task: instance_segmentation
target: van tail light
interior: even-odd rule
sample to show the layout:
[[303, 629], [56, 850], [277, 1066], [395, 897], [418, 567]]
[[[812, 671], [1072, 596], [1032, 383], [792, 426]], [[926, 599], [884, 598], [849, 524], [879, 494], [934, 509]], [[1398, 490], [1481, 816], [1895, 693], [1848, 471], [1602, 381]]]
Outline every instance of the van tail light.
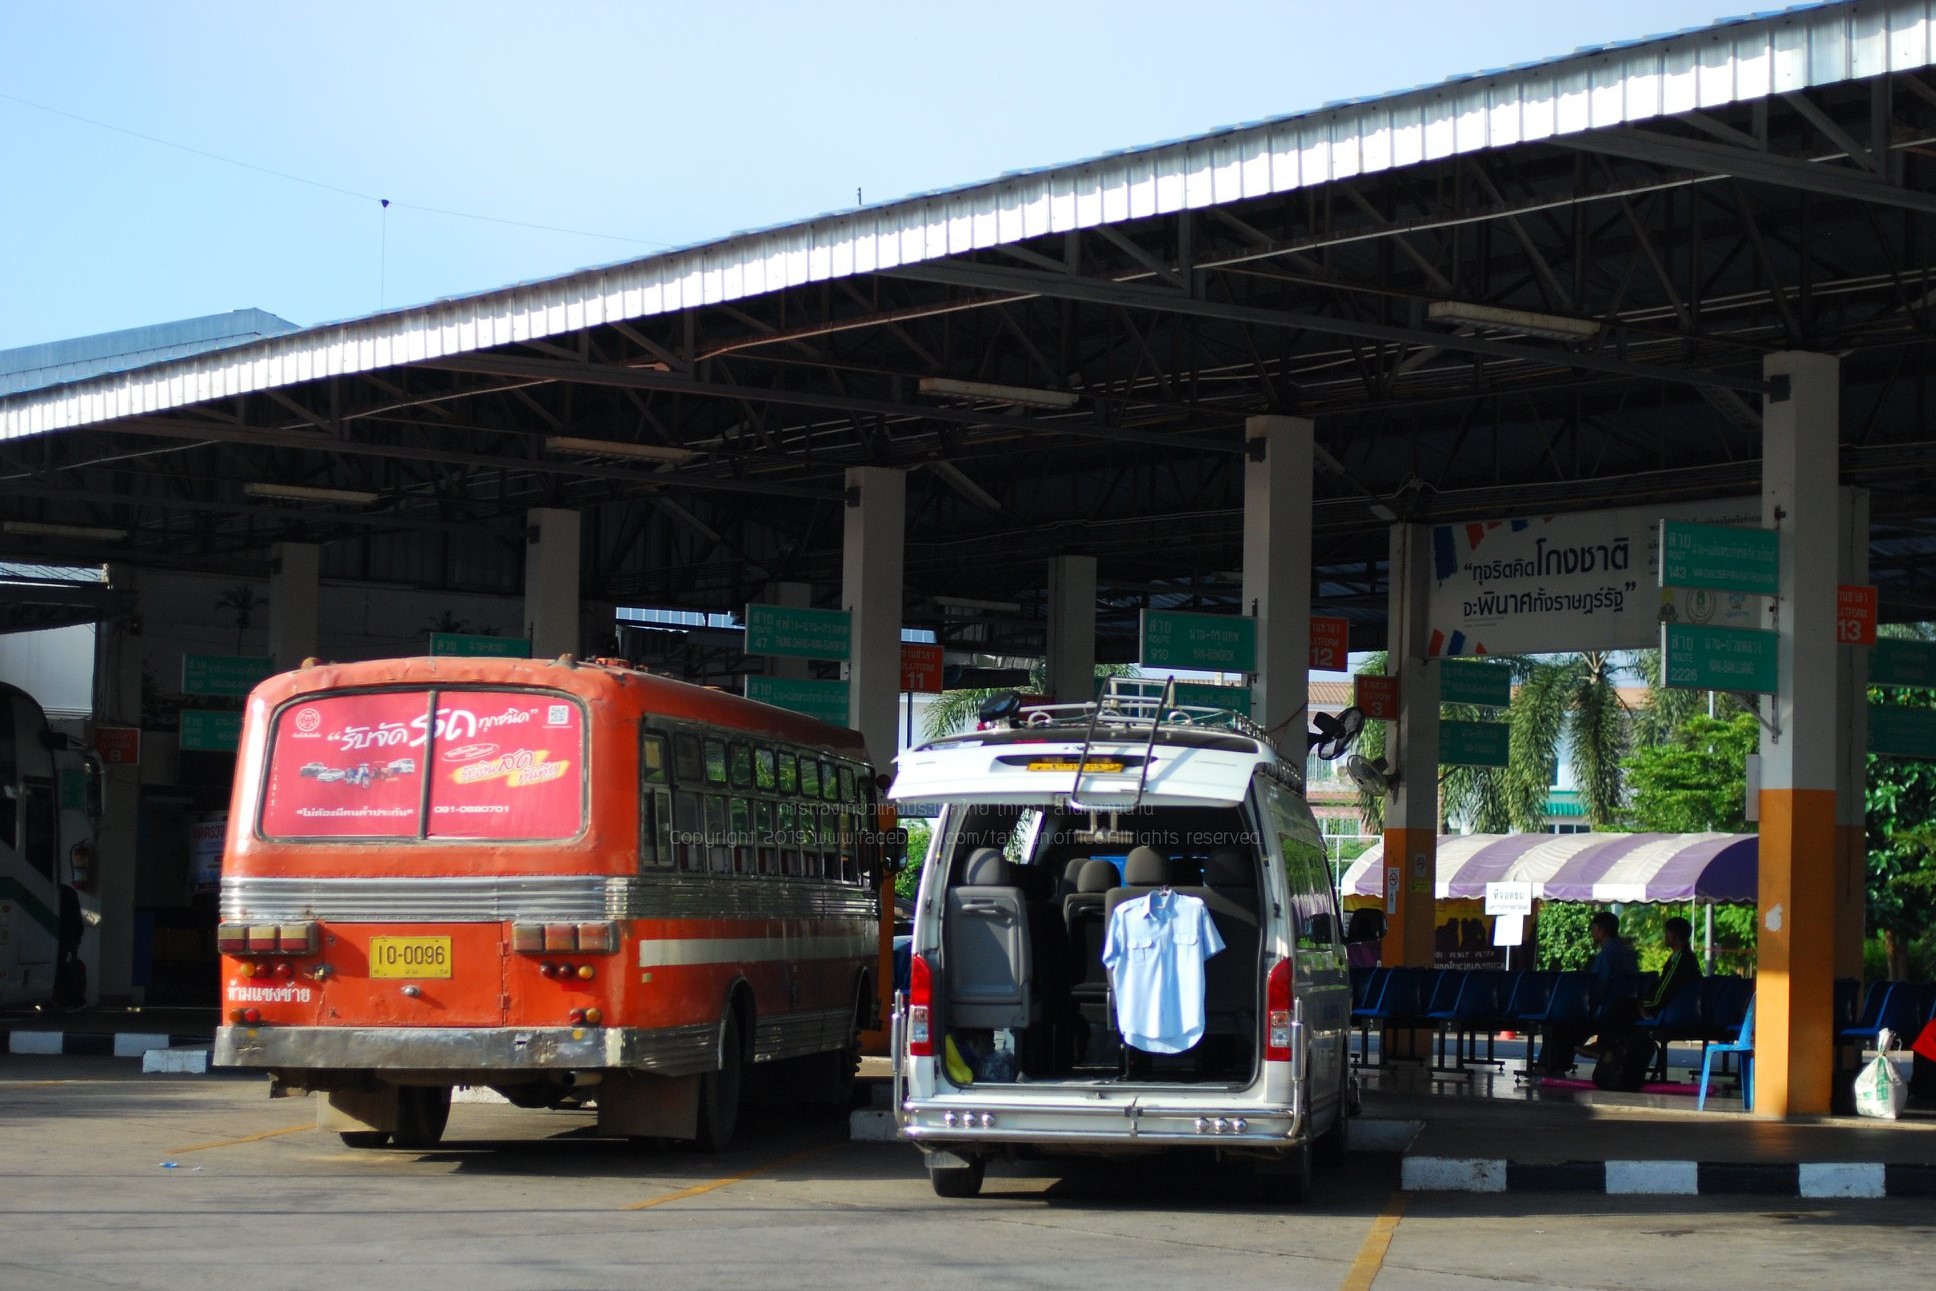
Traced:
[[932, 982], [932, 971], [924, 956], [912, 955], [910, 961], [910, 967], [907, 1018], [907, 1044], [909, 1056], [931, 1058], [935, 1052], [931, 1026]]
[[1294, 971], [1292, 961], [1287, 958], [1276, 962], [1270, 970], [1266, 985], [1266, 1024], [1265, 1061], [1291, 1061]]

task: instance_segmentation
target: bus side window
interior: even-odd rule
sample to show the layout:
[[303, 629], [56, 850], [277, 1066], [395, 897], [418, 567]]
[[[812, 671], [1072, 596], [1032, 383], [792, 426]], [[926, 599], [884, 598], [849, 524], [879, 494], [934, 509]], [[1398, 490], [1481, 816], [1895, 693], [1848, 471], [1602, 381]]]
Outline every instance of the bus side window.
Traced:
[[801, 867], [795, 802], [783, 801], [777, 804], [778, 817], [777, 832], [786, 874], [797, 876], [802, 872]]
[[855, 775], [852, 768], [844, 766], [839, 770], [840, 786], [840, 797], [842, 801], [851, 802], [855, 801]]
[[752, 813], [750, 801], [743, 797], [734, 797], [730, 802], [730, 825], [735, 873], [749, 874], [756, 872], [756, 857], [752, 827]]
[[764, 875], [779, 874], [778, 851], [778, 841], [774, 832], [774, 803], [766, 799], [760, 799], [755, 802], [755, 829], [759, 860], [758, 871]]
[[643, 783], [661, 785], [668, 783], [669, 775], [666, 741], [664, 735], [648, 732], [642, 735], [640, 762], [640, 778]]
[[705, 799], [705, 831], [709, 872], [716, 874], [730, 873], [732, 869], [732, 850], [730, 844], [726, 798], [708, 794]]
[[703, 777], [703, 766], [699, 741], [696, 735], [681, 732], [674, 735], [675, 775], [680, 784], [695, 787]]
[[793, 753], [783, 752], [778, 755], [778, 788], [781, 793], [790, 795], [799, 792], [799, 774], [798, 761]]
[[705, 778], [708, 784], [723, 785], [727, 782], [727, 758], [724, 740], [710, 739], [704, 740], [705, 756]]
[[815, 799], [820, 798], [820, 764], [813, 759], [803, 756], [799, 760], [800, 792], [804, 798]]
[[643, 868], [657, 868], [669, 866], [673, 861], [673, 851], [668, 835], [671, 822], [671, 796], [666, 790], [648, 790], [641, 793], [640, 863]]
[[755, 787], [763, 793], [771, 793], [776, 789], [776, 760], [774, 750], [769, 747], [760, 746], [754, 752]]
[[691, 792], [680, 792], [675, 795], [675, 852], [682, 870], [688, 872], [703, 872], [705, 865], [703, 842], [704, 824], [699, 795]]
[[729, 771], [730, 783], [733, 788], [742, 790], [751, 787], [753, 781], [751, 748], [743, 743], [735, 742], [729, 746]]

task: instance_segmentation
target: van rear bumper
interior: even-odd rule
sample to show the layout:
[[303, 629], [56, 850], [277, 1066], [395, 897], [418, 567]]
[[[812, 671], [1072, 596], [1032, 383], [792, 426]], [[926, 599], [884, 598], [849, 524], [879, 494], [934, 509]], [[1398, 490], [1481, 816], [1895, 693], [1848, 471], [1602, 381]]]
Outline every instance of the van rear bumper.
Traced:
[[1135, 1103], [1077, 1107], [1044, 1105], [1040, 1102], [981, 1097], [906, 1100], [900, 1108], [900, 1135], [918, 1146], [950, 1147], [961, 1144], [1008, 1143], [1094, 1148], [1200, 1146], [1284, 1150], [1305, 1138], [1305, 1117], [1296, 1110], [1278, 1106]]

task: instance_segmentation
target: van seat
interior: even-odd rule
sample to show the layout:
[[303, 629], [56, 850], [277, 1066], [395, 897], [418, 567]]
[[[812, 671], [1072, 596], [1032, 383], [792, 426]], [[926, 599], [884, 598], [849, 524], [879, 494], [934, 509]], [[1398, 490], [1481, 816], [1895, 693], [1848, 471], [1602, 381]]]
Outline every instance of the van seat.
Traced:
[[944, 942], [946, 956], [950, 1023], [960, 1027], [1021, 1029], [1035, 1020], [1030, 988], [1031, 936], [1025, 897], [1014, 881], [1013, 868], [997, 849], [985, 848], [972, 853], [963, 869], [964, 881], [948, 890]]

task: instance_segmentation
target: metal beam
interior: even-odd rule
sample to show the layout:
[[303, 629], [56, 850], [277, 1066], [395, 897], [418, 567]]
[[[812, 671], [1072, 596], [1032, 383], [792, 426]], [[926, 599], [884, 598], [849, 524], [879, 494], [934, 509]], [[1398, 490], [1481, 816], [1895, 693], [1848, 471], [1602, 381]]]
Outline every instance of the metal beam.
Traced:
[[1222, 441], [1097, 425], [1093, 423], [987, 413], [945, 406], [915, 405], [886, 400], [710, 382], [680, 376], [621, 367], [484, 353], [419, 361], [411, 366], [488, 375], [528, 376], [563, 382], [651, 390], [858, 413], [1130, 443], [1141, 443], [1201, 453], [1241, 454], [1245, 449], [1236, 440]]
[[1768, 393], [1767, 382], [1699, 370], [1623, 361], [1585, 353], [1384, 324], [1190, 298], [1133, 284], [1076, 276], [1049, 275], [959, 260], [938, 260], [882, 271], [884, 276], [956, 286], [1002, 289], [1022, 293], [1378, 341], [1437, 347], [1554, 367], [1603, 371], [1629, 378], [1721, 387], [1756, 394]]
[[1830, 196], [1903, 208], [1925, 214], [1936, 214], [1936, 194], [1897, 187], [1865, 173], [1796, 157], [1768, 154], [1633, 129], [1591, 131], [1554, 138], [1553, 145], [1712, 174], [1722, 175]]

